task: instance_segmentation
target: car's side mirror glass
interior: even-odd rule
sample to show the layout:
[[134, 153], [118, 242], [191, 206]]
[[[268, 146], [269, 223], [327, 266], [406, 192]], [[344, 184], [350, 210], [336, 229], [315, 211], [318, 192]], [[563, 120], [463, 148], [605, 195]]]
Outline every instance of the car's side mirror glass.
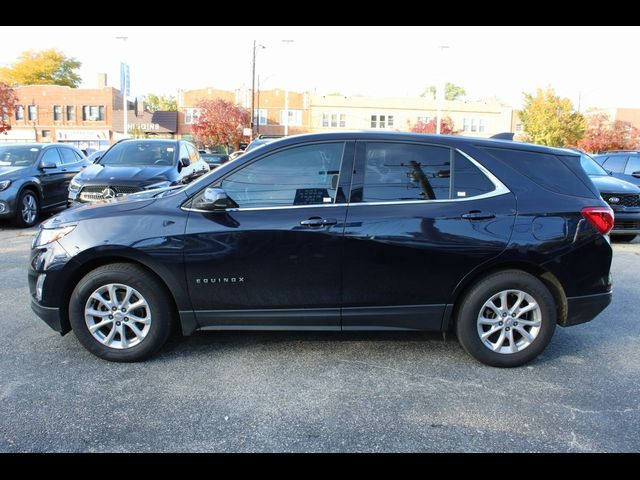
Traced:
[[214, 187], [210, 187], [205, 189], [203, 193], [198, 196], [194, 201], [193, 208], [200, 210], [215, 211], [225, 210], [229, 208], [238, 208], [238, 204], [228, 196], [226, 192], [221, 188]]
[[57, 167], [56, 163], [48, 160], [42, 160], [40, 167], [43, 169], [53, 169]]

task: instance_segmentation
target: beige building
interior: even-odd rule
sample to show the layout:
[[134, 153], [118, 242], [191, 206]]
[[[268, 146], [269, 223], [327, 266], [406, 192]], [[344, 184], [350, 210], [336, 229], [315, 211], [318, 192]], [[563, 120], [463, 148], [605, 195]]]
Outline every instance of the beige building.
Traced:
[[[437, 104], [433, 99], [422, 97], [374, 97], [331, 95], [311, 95], [311, 131], [368, 130], [381, 130], [410, 131], [413, 126], [420, 121], [427, 122], [437, 117]], [[444, 101], [442, 107], [442, 115], [452, 118], [455, 130], [464, 135], [483, 137], [489, 137], [497, 133], [512, 131], [512, 108], [493, 100], [486, 102]]]

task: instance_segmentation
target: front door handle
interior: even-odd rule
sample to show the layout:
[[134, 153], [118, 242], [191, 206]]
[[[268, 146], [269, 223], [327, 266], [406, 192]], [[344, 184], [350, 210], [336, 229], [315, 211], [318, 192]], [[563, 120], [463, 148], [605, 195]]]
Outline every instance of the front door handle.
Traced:
[[337, 219], [324, 219], [320, 217], [313, 217], [309, 219], [301, 221], [299, 225], [310, 227], [317, 227], [333, 225], [337, 224]]
[[495, 213], [489, 212], [485, 212], [474, 210], [462, 215], [462, 218], [470, 220], [474, 220], [491, 219], [496, 217]]

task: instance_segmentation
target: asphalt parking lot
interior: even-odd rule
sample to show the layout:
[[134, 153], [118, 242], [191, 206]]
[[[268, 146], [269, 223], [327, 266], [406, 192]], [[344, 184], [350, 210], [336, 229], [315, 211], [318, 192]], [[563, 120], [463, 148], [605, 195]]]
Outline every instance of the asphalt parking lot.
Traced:
[[640, 281], [640, 243], [614, 245], [614, 303], [593, 322], [567, 329], [558, 328], [550, 346], [534, 363], [518, 369], [503, 370], [486, 367], [472, 360], [453, 339], [443, 343], [441, 335], [420, 333], [209, 332], [171, 340], [158, 356], [142, 364], [116, 364], [103, 361], [84, 351], [72, 333], [62, 338], [30, 312], [26, 276], [29, 245], [35, 229], [21, 230], [0, 222], [0, 408], [0, 452], [291, 451], [349, 451], [638, 452], [640, 448], [640, 331], [637, 314]]

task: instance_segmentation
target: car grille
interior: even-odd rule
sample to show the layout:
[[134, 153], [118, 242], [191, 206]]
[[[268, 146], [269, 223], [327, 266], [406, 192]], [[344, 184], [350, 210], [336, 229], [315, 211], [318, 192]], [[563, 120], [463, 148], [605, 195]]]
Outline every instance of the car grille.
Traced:
[[79, 197], [81, 201], [95, 201], [105, 199], [103, 192], [107, 189], [112, 189], [116, 196], [121, 196], [142, 191], [142, 188], [131, 186], [119, 186], [97, 185], [84, 187], [81, 191]]
[[615, 221], [614, 224], [614, 230], [640, 230], [640, 221], [631, 221], [625, 220], [623, 221]]
[[[624, 194], [606, 193], [602, 193], [602, 196], [606, 202], [613, 206], [638, 207], [640, 206], [640, 195], [636, 194]], [[611, 198], [617, 198], [620, 200], [618, 202], [612, 201], [611, 202]]]

